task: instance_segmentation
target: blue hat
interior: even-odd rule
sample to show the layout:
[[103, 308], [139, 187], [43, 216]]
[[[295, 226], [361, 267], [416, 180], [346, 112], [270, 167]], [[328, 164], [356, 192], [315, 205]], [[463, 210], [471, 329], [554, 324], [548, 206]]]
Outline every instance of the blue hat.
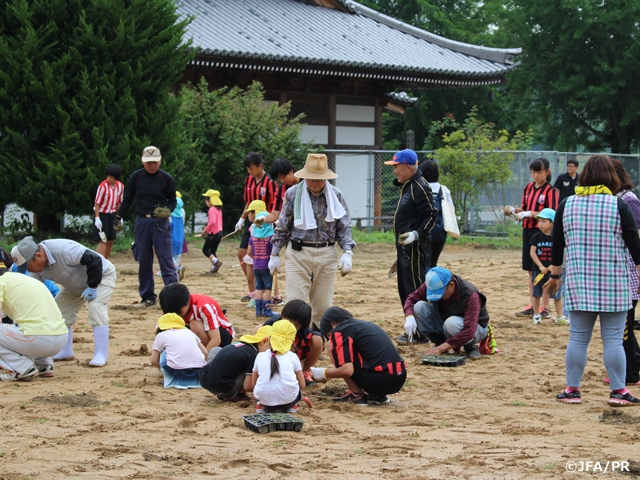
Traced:
[[555, 210], [554, 210], [550, 208], [545, 208], [534, 216], [537, 219], [543, 218], [541, 219], [547, 219], [554, 223], [555, 219]]
[[405, 164], [410, 165], [415, 165], [418, 160], [416, 152], [410, 149], [405, 149], [394, 154], [393, 160], [385, 162], [383, 162], [387, 165]]
[[447, 286], [451, 280], [451, 274], [449, 270], [441, 267], [434, 267], [429, 270], [426, 275], [425, 282], [427, 289], [427, 300], [432, 301], [439, 301], [442, 297]]

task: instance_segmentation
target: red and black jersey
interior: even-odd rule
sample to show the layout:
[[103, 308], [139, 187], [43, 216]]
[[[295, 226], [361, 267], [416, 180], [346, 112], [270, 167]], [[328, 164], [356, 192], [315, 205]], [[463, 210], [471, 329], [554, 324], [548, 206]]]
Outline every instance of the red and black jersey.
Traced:
[[291, 186], [283, 183], [277, 187], [277, 197], [275, 206], [274, 210], [276, 210], [280, 212], [282, 211], [282, 207], [285, 199], [286, 192], [290, 187]]
[[277, 200], [277, 193], [278, 187], [275, 181], [273, 181], [269, 175], [265, 173], [264, 177], [258, 182], [251, 176], [249, 176], [245, 179], [244, 188], [244, 202], [249, 203], [255, 200], [260, 200], [264, 202], [268, 212], [272, 212], [275, 208]]
[[[525, 187], [524, 191], [521, 208], [525, 211], [539, 212], [545, 208], [556, 210], [558, 206], [558, 192], [550, 183], [546, 182], [540, 187], [536, 187], [535, 182], [531, 182]], [[530, 229], [537, 228], [537, 220], [532, 217], [523, 218], [523, 228]]]
[[[309, 357], [310, 351], [311, 340], [313, 335], [313, 331], [309, 328], [301, 329], [296, 332], [296, 336], [294, 340], [292, 350], [298, 357], [301, 361]], [[272, 319], [268, 319], [262, 324], [265, 326], [272, 326], [277, 320]]]
[[329, 337], [329, 351], [333, 364], [337, 368], [347, 363], [353, 363], [363, 370], [383, 372], [393, 375], [399, 375], [406, 371], [405, 364], [388, 335], [375, 323], [354, 319], [350, 319], [334, 327]]

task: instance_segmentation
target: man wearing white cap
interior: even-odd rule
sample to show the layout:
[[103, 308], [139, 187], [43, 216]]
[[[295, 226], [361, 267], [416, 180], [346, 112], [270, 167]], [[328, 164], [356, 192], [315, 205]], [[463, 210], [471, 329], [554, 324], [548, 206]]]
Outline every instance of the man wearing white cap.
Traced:
[[55, 300], [68, 328], [67, 342], [63, 350], [52, 358], [56, 360], [68, 360], [74, 358], [72, 343], [72, 330], [79, 310], [86, 302], [88, 310], [88, 323], [92, 327], [95, 347], [94, 356], [88, 365], [100, 367], [107, 363], [109, 330], [108, 304], [114, 289], [116, 278], [115, 266], [101, 255], [72, 240], [60, 239], [46, 240], [37, 245], [31, 236], [27, 236], [11, 250], [11, 255], [20, 272], [28, 269], [30, 276], [43, 282], [47, 278], [59, 284], [61, 288]]
[[[158, 260], [165, 285], [178, 282], [177, 271], [172, 258], [172, 236], [168, 213], [175, 210], [177, 203], [175, 181], [171, 175], [160, 169], [162, 157], [158, 147], [150, 146], [144, 149], [141, 157], [143, 168], [135, 171], [128, 182], [123, 201], [117, 213], [116, 222], [122, 222], [122, 218], [134, 202], [136, 215], [134, 254], [139, 264], [138, 276], [140, 300], [135, 306], [148, 307], [158, 304], [154, 290], [153, 255], [154, 249]], [[166, 216], [157, 211], [159, 207], [167, 212]]]
[[285, 257], [286, 265], [286, 292], [287, 300], [299, 299], [305, 301], [308, 297], [312, 310], [312, 321], [319, 325], [322, 316], [332, 303], [337, 256], [335, 244], [338, 243], [343, 252], [338, 265], [343, 276], [349, 273], [352, 267], [352, 253], [355, 243], [351, 237], [351, 218], [342, 192], [326, 180], [338, 178], [336, 174], [329, 169], [326, 154], [309, 154], [304, 168], [296, 172], [295, 176], [305, 180], [287, 190], [284, 203], [271, 241], [273, 246], [269, 266], [272, 275], [280, 269], [280, 250], [288, 244]]

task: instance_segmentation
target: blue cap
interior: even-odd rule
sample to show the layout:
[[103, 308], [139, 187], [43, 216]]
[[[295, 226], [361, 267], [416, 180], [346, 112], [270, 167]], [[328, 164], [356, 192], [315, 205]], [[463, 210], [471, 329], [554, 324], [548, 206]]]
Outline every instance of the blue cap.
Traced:
[[545, 208], [534, 216], [537, 219], [547, 219], [554, 223], [555, 219], [555, 210], [554, 210], [550, 208]]
[[410, 165], [415, 165], [418, 160], [416, 152], [410, 149], [405, 149], [394, 154], [393, 160], [385, 162], [383, 162], [387, 165], [405, 164]]
[[451, 274], [449, 270], [441, 267], [434, 267], [429, 270], [426, 275], [425, 282], [427, 289], [426, 299], [430, 301], [439, 301], [442, 297], [447, 286], [451, 280]]

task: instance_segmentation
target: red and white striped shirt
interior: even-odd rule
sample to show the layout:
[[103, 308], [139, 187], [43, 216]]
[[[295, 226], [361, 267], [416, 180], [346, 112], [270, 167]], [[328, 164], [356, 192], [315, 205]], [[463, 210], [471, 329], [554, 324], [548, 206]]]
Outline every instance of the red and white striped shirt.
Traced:
[[124, 191], [124, 184], [117, 180], [115, 186], [111, 186], [107, 180], [103, 180], [100, 184], [97, 191], [94, 203], [99, 205], [99, 212], [104, 213], [114, 213], [122, 202]]
[[232, 324], [225, 317], [219, 304], [213, 298], [200, 294], [190, 294], [190, 301], [189, 310], [184, 320], [187, 325], [194, 320], [203, 322], [205, 331], [210, 331], [220, 327], [225, 330], [230, 334], [232, 338], [236, 335]]

